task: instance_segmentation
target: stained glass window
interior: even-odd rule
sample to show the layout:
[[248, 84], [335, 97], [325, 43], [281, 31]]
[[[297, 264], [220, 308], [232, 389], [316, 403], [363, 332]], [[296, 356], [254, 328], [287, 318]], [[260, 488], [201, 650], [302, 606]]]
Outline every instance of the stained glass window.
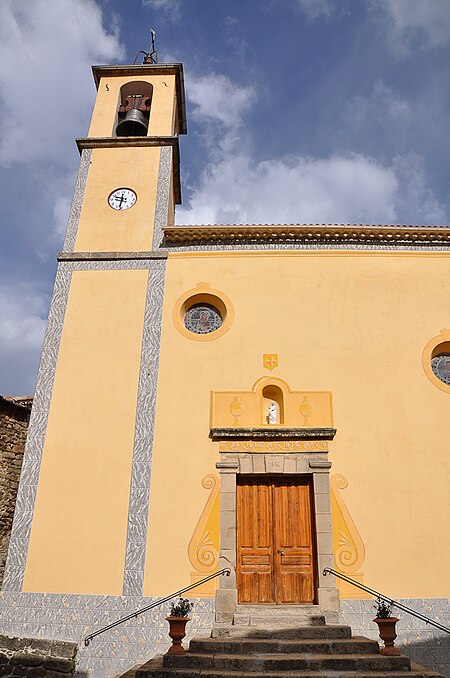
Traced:
[[445, 384], [450, 385], [450, 352], [445, 354], [441, 354], [431, 359], [431, 367], [436, 377]]
[[221, 327], [222, 323], [222, 318], [218, 309], [211, 305], [206, 303], [197, 303], [189, 308], [184, 317], [184, 326], [190, 331], [196, 334], [207, 334], [215, 331]]

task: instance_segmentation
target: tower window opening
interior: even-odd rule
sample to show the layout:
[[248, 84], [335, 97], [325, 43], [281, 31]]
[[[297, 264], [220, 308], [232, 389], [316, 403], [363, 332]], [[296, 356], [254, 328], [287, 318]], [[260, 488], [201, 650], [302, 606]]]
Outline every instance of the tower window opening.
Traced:
[[135, 81], [122, 86], [120, 93], [120, 101], [117, 114], [118, 123], [115, 129], [116, 136], [146, 136], [148, 131], [151, 107], [153, 88], [150, 83], [139, 81]]

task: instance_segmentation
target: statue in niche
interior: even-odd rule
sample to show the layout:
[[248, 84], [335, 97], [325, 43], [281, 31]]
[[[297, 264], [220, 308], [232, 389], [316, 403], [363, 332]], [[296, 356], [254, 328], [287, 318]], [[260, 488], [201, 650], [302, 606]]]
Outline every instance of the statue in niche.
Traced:
[[269, 424], [277, 424], [277, 408], [275, 402], [272, 401], [269, 406], [267, 420]]

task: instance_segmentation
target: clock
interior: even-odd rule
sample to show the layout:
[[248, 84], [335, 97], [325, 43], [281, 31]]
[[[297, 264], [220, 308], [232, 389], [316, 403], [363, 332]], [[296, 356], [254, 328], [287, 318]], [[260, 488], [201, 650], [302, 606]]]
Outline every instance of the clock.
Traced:
[[115, 190], [109, 195], [108, 199], [108, 203], [110, 207], [116, 210], [125, 210], [130, 208], [136, 203], [137, 197], [136, 193], [132, 189], [126, 188], [120, 188]]

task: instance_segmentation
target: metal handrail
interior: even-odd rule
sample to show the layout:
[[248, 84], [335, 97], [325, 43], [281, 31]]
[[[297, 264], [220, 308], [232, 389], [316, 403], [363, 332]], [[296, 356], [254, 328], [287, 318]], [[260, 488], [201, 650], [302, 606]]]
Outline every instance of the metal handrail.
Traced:
[[140, 615], [192, 589], [197, 587], [206, 582], [220, 575], [230, 576], [231, 572], [230, 568], [225, 568], [215, 573], [214, 573], [195, 583], [156, 601], [155, 602], [120, 619], [107, 626], [102, 628], [95, 632], [86, 636], [84, 639], [84, 646], [89, 646], [91, 640], [95, 637], [133, 618], [136, 618]]
[[377, 598], [388, 602], [391, 606], [399, 609], [449, 634], [450, 634], [450, 629], [439, 623], [417, 612], [397, 601], [388, 597], [381, 593], [355, 581], [349, 577], [331, 568], [327, 567], [323, 570], [323, 575], [332, 574], [345, 581], [367, 592]]

